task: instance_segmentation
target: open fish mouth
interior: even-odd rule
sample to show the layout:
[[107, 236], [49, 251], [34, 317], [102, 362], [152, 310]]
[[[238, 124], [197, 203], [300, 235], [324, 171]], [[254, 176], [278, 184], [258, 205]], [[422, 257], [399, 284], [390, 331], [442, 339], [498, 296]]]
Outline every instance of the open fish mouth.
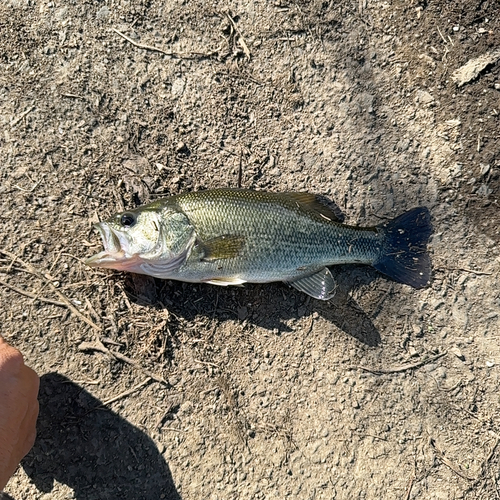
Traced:
[[84, 263], [91, 267], [109, 267], [116, 268], [116, 264], [130, 258], [122, 248], [119, 234], [115, 231], [106, 223], [94, 224], [94, 229], [100, 234], [103, 244], [104, 250], [87, 259]]

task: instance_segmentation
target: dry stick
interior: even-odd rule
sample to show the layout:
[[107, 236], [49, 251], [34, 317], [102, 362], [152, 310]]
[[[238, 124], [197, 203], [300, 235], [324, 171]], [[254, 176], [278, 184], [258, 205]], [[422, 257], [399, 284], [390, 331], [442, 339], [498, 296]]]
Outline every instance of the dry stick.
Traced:
[[437, 458], [445, 465], [456, 474], [466, 480], [471, 481], [476, 481], [476, 478], [470, 477], [465, 474], [452, 462], [446, 457], [445, 458], [444, 452], [437, 447], [433, 439], [432, 438], [430, 443], [433, 449], [435, 450]]
[[195, 52], [189, 53], [169, 52], [157, 47], [143, 44], [136, 42], [132, 39], [117, 29], [113, 27], [111, 29], [120, 36], [136, 47], [147, 50], [158, 52], [170, 57], [174, 57], [186, 59], [193, 59], [203, 57], [210, 57], [218, 54], [218, 51], [214, 51], [209, 53], [199, 53]]
[[10, 289], [15, 292], [30, 298], [32, 298], [35, 302], [36, 300], [57, 306], [66, 307], [66, 303], [39, 296], [35, 294], [29, 292], [16, 287], [0, 279], [0, 284]]
[[438, 25], [437, 29], [442, 39], [446, 46], [448, 44], [447, 40], [444, 37], [440, 29], [439, 30], [439, 26]]
[[95, 342], [82, 342], [78, 348], [81, 351], [85, 351], [90, 350], [97, 351], [102, 353], [107, 354], [115, 358], [128, 364], [141, 371], [147, 376], [154, 380], [167, 386], [170, 386], [170, 383], [160, 376], [153, 373], [147, 370], [140, 366], [138, 362], [116, 351], [112, 351], [105, 347], [103, 343], [99, 339]]
[[456, 271], [460, 271], [469, 273], [477, 275], [486, 275], [490, 276], [494, 274], [490, 272], [480, 271], [464, 268], [457, 268], [439, 267], [435, 269], [437, 270]]
[[446, 355], [447, 353], [446, 351], [437, 355], [423, 360], [413, 364], [408, 364], [400, 366], [395, 368], [385, 369], [376, 369], [363, 366], [353, 367], [351, 368], [357, 369], [355, 368], [375, 374], [389, 374], [400, 373], [409, 370], [413, 369], [418, 368], [424, 365], [432, 362]]
[[15, 126], [26, 116], [32, 111], [35, 109], [35, 106], [32, 106], [23, 112], [10, 123], [11, 128]]
[[242, 151], [240, 151], [239, 164], [238, 174], [237, 185], [238, 189], [241, 189], [242, 183], [242, 176], [243, 172], [242, 165]]
[[99, 406], [99, 407], [103, 407], [107, 405], [117, 401], [133, 393], [146, 385], [152, 380], [151, 377], [147, 377], [146, 379], [139, 384], [132, 388], [128, 390], [123, 392], [116, 396], [103, 402]]
[[30, 264], [26, 262], [19, 257], [12, 253], [4, 249], [0, 249], [0, 252], [12, 259], [18, 261], [32, 274], [36, 276], [49, 286], [54, 293], [65, 303], [69, 310], [84, 322], [99, 332], [102, 332], [102, 327], [99, 326], [80, 312], [70, 301], [67, 297], [56, 288], [51, 281], [46, 278], [41, 272], [36, 269]]
[[233, 29], [238, 36], [238, 40], [248, 60], [251, 58], [251, 54], [247, 45], [241, 32], [237, 27], [235, 22], [228, 12], [225, 13], [225, 14], [231, 24]]
[[476, 478], [468, 476], [465, 474], [447, 458], [441, 455], [438, 455], [437, 458], [445, 465], [456, 474], [462, 478], [469, 481], [474, 481], [477, 479]]
[[410, 500], [410, 498], [413, 486], [415, 481], [415, 477], [412, 477], [410, 480], [407, 490], [407, 493], [405, 497], [405, 500]]

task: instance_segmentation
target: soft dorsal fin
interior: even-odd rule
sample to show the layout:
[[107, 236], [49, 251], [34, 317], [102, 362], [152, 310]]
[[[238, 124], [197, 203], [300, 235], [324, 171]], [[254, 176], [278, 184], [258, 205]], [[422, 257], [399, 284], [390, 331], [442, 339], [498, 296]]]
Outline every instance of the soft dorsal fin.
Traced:
[[289, 192], [285, 193], [282, 193], [282, 196], [291, 201], [301, 206], [301, 208], [311, 211], [330, 221], [342, 223], [344, 219], [344, 215], [337, 204], [325, 197], [304, 192]]
[[234, 258], [238, 256], [245, 242], [245, 238], [240, 236], [230, 235], [223, 235], [204, 241], [198, 242], [197, 246], [202, 249], [202, 260], [207, 261], [212, 261], [222, 259]]

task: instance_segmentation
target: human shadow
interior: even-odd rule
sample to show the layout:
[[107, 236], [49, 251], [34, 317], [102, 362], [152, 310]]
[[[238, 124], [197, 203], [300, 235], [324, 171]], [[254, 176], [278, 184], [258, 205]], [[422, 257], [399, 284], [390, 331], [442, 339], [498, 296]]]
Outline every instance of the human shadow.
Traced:
[[368, 346], [373, 347], [379, 345], [381, 341], [380, 334], [370, 317], [353, 299], [350, 293], [358, 287], [368, 285], [379, 277], [379, 273], [364, 266], [333, 266], [331, 270], [337, 284], [335, 296], [327, 302], [314, 299], [282, 283], [254, 284], [246, 284], [242, 287], [219, 287], [214, 285], [186, 283], [156, 279], [147, 276], [132, 274], [124, 274], [126, 292], [131, 300], [147, 307], [167, 308], [176, 315], [190, 321], [199, 315], [212, 317], [222, 320], [237, 318], [267, 329], [282, 332], [291, 331], [285, 322], [290, 319], [294, 319], [316, 312], [347, 334]]
[[74, 498], [80, 500], [121, 500], [125, 499], [144, 500], [157, 499], [182, 500], [175, 487], [169, 467], [152, 440], [140, 430], [115, 413], [101, 406], [101, 402], [84, 389], [64, 376], [56, 373], [49, 373], [41, 377], [39, 398], [40, 410], [37, 426], [38, 433], [34, 447], [22, 462], [24, 470], [40, 491], [47, 493], [52, 490], [55, 480], [68, 486], [74, 490]]

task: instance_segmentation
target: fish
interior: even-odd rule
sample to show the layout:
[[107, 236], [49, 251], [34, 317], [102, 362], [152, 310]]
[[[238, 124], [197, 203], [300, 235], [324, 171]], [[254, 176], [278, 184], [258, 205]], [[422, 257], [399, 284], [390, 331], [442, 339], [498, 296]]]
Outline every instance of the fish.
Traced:
[[210, 284], [223, 286], [282, 281], [316, 299], [329, 300], [335, 295], [336, 283], [329, 267], [342, 264], [368, 264], [394, 281], [419, 289], [428, 285], [432, 267], [426, 246], [433, 231], [429, 209], [423, 206], [412, 209], [393, 219], [372, 227], [360, 227], [343, 224], [343, 215], [335, 204], [319, 196], [305, 192], [287, 192], [279, 193], [240, 189], [225, 188], [184, 193], [164, 198], [125, 212], [119, 213], [95, 226], [103, 241], [104, 250], [86, 260], [87, 266], [113, 269], [148, 275], [158, 278]]

